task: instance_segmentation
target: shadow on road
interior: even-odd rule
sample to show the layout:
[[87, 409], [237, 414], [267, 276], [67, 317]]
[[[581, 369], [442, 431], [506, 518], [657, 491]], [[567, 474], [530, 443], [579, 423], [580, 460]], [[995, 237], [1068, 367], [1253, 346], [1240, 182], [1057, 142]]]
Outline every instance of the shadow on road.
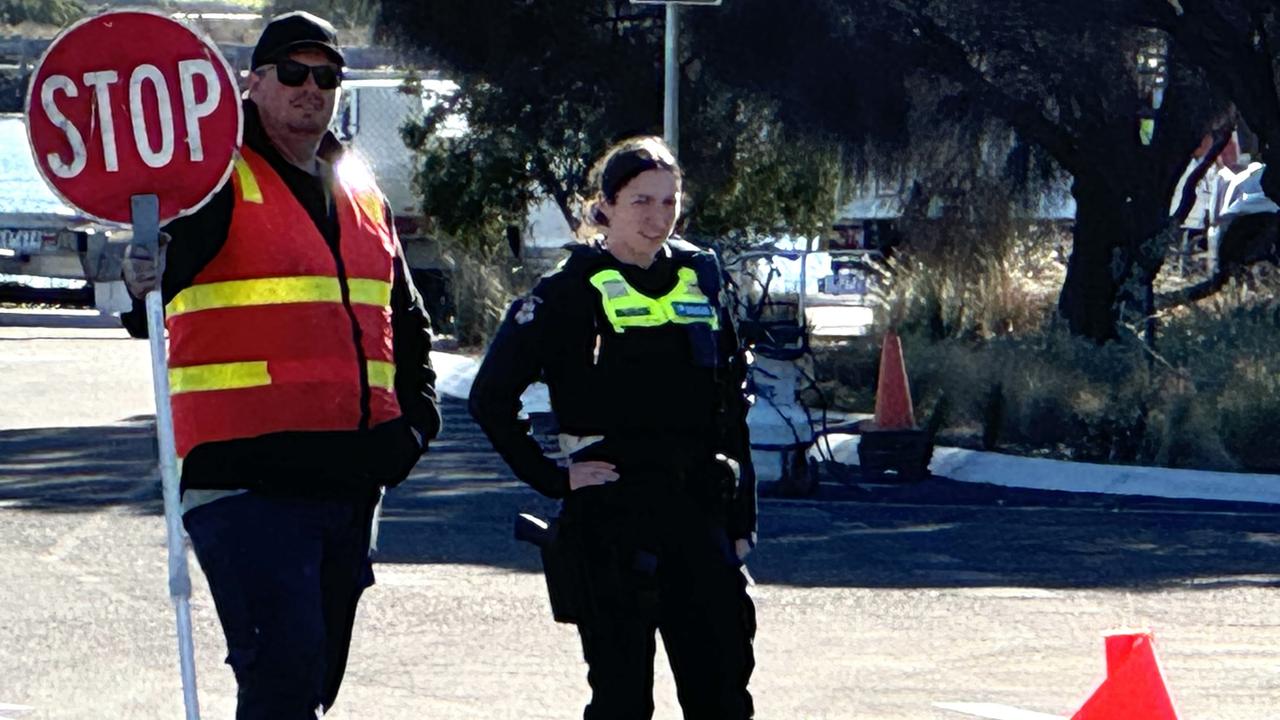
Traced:
[[91, 310], [50, 310], [40, 309], [32, 310], [8, 308], [0, 308], [0, 327], [29, 327], [67, 329], [121, 329], [119, 318], [109, 315], [103, 315]]
[[[1280, 586], [1280, 515], [1263, 511], [1209, 512], [1194, 504], [1148, 509], [1092, 507], [913, 504], [878, 502], [764, 500], [761, 507], [761, 546], [751, 559], [752, 572], [760, 583], [821, 587], [952, 587], [1023, 586], [1053, 588], [1120, 588], [1152, 591], [1167, 587]], [[555, 504], [515, 481], [467, 415], [462, 400], [444, 400], [445, 433], [407, 482], [388, 493], [377, 558], [381, 563], [474, 564], [532, 572], [539, 568], [536, 550], [511, 539], [511, 520], [517, 509], [555, 515]], [[0, 431], [0, 512], [86, 512], [113, 506], [158, 516], [162, 513], [149, 417], [103, 427]]]
[[119, 505], [134, 507], [140, 512], [162, 513], [156, 461], [156, 447], [152, 418], [136, 418], [116, 424], [98, 427], [48, 428], [0, 431], [0, 503], [9, 508], [55, 512], [92, 512], [108, 506]]

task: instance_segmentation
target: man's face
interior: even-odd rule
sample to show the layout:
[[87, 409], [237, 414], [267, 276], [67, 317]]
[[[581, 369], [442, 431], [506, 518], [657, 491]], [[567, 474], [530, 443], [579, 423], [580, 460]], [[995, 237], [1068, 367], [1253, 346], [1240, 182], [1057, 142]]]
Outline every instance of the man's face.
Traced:
[[[277, 65], [271, 64], [255, 70], [250, 76], [249, 95], [256, 105], [264, 125], [291, 134], [319, 139], [330, 125], [337, 105], [338, 88], [323, 90], [317, 86], [313, 74], [309, 72], [301, 85], [294, 87], [283, 84], [278, 76]], [[288, 59], [308, 66], [325, 65], [339, 69], [321, 49], [305, 48], [290, 52]]]

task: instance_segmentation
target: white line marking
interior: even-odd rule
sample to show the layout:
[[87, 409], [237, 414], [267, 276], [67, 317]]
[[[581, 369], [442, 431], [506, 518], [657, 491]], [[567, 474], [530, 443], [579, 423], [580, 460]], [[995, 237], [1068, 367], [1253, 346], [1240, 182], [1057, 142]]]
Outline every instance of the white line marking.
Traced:
[[1065, 717], [1026, 710], [1010, 706], [992, 703], [933, 703], [934, 707], [993, 720], [1069, 720]]
[[1001, 599], [1051, 599], [1060, 597], [1058, 593], [1038, 588], [1034, 588], [1011, 586], [996, 586], [994, 587], [972, 588], [959, 588], [955, 590], [961, 595], [996, 598]]
[[[933, 503], [879, 502], [854, 499], [831, 499], [809, 500], [768, 497], [760, 500], [781, 506], [811, 507], [829, 512], [832, 505], [902, 508], [935, 508], [949, 510], [997, 510], [1027, 512], [1067, 512], [1116, 513], [1121, 511], [1114, 507], [1080, 506], [1073, 507], [1041, 505], [1031, 506], [984, 504], [951, 504]], [[1241, 512], [1219, 510], [1215, 511], [1184, 509], [1155, 509], [1125, 508], [1122, 512], [1129, 515], [1180, 515], [1234, 517], [1275, 517], [1276, 512], [1272, 510], [1245, 511]], [[1207, 500], [1203, 502], [1230, 502], [1234, 501]]]
[[6, 713], [0, 716], [0, 720], [18, 720], [17, 716], [11, 717], [6, 714], [12, 712], [22, 714], [34, 709], [30, 706], [6, 703], [0, 703], [0, 713]]

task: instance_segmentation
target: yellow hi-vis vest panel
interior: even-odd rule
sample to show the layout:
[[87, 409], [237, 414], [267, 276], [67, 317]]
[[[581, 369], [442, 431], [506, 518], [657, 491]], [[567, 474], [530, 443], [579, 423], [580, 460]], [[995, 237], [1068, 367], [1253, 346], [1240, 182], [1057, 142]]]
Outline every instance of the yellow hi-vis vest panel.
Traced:
[[599, 291], [606, 316], [616, 332], [623, 333], [629, 328], [657, 327], [668, 323], [687, 324], [706, 323], [714, 330], [719, 330], [719, 318], [715, 307], [698, 286], [697, 273], [691, 268], [678, 268], [676, 288], [659, 298], [651, 298], [632, 287], [617, 269], [600, 270], [590, 277], [589, 282]]

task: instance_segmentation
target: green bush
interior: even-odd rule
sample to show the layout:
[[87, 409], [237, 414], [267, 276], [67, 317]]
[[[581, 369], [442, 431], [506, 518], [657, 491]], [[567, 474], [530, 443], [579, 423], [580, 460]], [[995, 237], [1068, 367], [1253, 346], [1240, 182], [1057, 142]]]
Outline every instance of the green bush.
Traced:
[[1217, 406], [1219, 435], [1226, 451], [1239, 462], [1241, 466], [1252, 470], [1275, 472], [1280, 471], [1280, 446], [1276, 442], [1274, 427], [1280, 415], [1280, 393], [1275, 392], [1274, 383], [1243, 383], [1226, 391], [1219, 397]]
[[1238, 305], [1219, 297], [1218, 300], [1188, 309], [1166, 322], [1162, 328], [1160, 351], [1170, 365], [1181, 368], [1187, 383], [1194, 391], [1200, 411], [1210, 417], [1227, 452], [1245, 469], [1280, 471], [1280, 447], [1273, 441], [1271, 429], [1280, 417], [1280, 306], [1273, 302], [1247, 298]]
[[76, 0], [0, 0], [0, 22], [10, 26], [22, 23], [63, 26], [85, 15], [85, 6]]

